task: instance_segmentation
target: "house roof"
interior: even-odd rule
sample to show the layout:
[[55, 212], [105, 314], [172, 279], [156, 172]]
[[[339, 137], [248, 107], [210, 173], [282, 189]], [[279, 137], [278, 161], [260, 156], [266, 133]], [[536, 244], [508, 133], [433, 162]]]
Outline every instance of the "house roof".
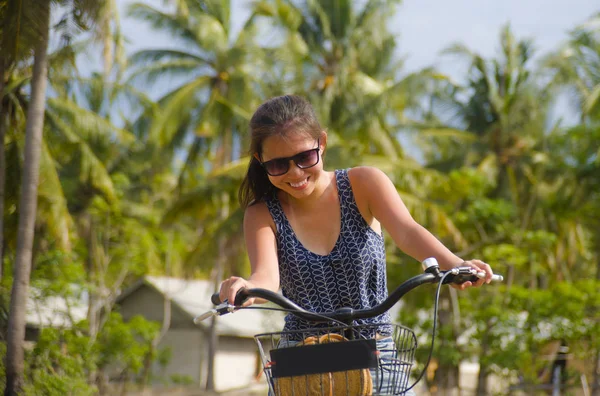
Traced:
[[[141, 287], [145, 285], [151, 287], [161, 294], [170, 297], [172, 302], [178, 306], [182, 311], [188, 314], [191, 322], [193, 318], [206, 312], [214, 307], [209, 298], [215, 290], [212, 282], [205, 280], [187, 280], [169, 277], [151, 276], [146, 276], [119, 296], [116, 302], [121, 302]], [[244, 337], [251, 337], [259, 333], [279, 331], [283, 328], [283, 314], [279, 312], [254, 309], [245, 309], [226, 315], [217, 318], [217, 333], [221, 335]], [[211, 321], [207, 320], [199, 326], [208, 327]]]
[[87, 315], [87, 305], [76, 298], [68, 298], [56, 296], [41, 296], [41, 292], [35, 288], [31, 288], [28, 297], [26, 305], [26, 322], [28, 326], [39, 328], [43, 327], [64, 328], [71, 328], [73, 324], [85, 319]]

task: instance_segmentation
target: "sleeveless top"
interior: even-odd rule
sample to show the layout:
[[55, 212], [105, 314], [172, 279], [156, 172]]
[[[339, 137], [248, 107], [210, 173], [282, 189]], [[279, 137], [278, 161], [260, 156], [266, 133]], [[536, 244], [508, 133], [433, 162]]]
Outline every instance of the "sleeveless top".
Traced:
[[[267, 206], [276, 226], [276, 236], [279, 266], [280, 282], [283, 295], [308, 311], [319, 313], [330, 312], [343, 307], [350, 307], [354, 309], [366, 309], [380, 303], [387, 297], [386, 274], [386, 257], [383, 237], [372, 229], [363, 218], [357, 206], [346, 170], [335, 170], [335, 175], [341, 211], [341, 227], [340, 234], [332, 251], [326, 255], [317, 254], [305, 248], [297, 238], [288, 220], [276, 195], [265, 200]], [[285, 319], [284, 331], [301, 331], [309, 329], [334, 325], [334, 323], [316, 323], [299, 318], [292, 314], [288, 314]], [[391, 323], [389, 313], [387, 312], [376, 317], [356, 320], [355, 325]], [[370, 339], [374, 336], [372, 327], [361, 330], [361, 335]], [[378, 326], [377, 332], [387, 335], [391, 334], [391, 326]], [[301, 337], [299, 333], [296, 338]]]

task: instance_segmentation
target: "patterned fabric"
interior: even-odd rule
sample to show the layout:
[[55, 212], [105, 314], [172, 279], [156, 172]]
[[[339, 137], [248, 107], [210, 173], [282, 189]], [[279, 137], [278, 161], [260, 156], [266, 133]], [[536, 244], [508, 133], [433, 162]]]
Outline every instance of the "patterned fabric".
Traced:
[[[347, 170], [336, 170], [335, 174], [341, 210], [341, 232], [333, 249], [328, 255], [320, 255], [306, 249], [297, 238], [276, 196], [265, 201], [277, 227], [277, 240], [280, 280], [283, 295], [308, 311], [319, 313], [333, 311], [342, 307], [361, 309], [369, 308], [382, 302], [387, 296], [385, 261], [386, 259], [383, 237], [375, 232], [366, 222], [358, 210], [351, 187]], [[329, 324], [316, 324], [289, 314], [286, 318], [284, 331], [304, 330], [316, 327], [324, 327]], [[389, 313], [372, 318], [357, 320], [355, 324], [377, 324], [390, 322]], [[390, 326], [382, 326], [378, 332], [384, 334], [391, 334]], [[373, 337], [373, 334], [362, 334], [366, 337]]]

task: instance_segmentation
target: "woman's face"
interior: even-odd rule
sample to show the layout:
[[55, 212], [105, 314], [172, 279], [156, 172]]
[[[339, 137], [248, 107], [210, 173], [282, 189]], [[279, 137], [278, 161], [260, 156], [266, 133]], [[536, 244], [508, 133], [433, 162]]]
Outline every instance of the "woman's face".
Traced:
[[[271, 183], [278, 188], [298, 199], [308, 196], [313, 192], [320, 176], [323, 172], [322, 154], [326, 143], [326, 136], [324, 133], [318, 141], [309, 135], [303, 134], [290, 134], [284, 137], [278, 135], [269, 137], [264, 140], [262, 146], [262, 158], [258, 159], [264, 163], [271, 160], [292, 157], [297, 155], [303, 153], [299, 158], [302, 166], [312, 165], [311, 156], [318, 155], [318, 163], [313, 166], [302, 169], [292, 160], [287, 161], [289, 169], [284, 174], [277, 176], [268, 175]], [[279, 161], [279, 169], [286, 162], [284, 161]], [[319, 148], [318, 153], [308, 151]]]

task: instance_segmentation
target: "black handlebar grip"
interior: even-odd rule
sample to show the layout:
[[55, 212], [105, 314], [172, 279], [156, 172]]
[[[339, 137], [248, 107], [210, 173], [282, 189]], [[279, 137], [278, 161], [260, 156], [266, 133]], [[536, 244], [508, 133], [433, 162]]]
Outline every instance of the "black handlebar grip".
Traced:
[[[246, 289], [240, 289], [237, 293], [235, 299], [235, 300], [233, 305], [238, 306], [242, 305], [248, 297], [249, 297]], [[211, 302], [215, 305], [218, 305], [222, 303], [220, 299], [219, 292], [212, 294], [211, 298]]]
[[477, 282], [480, 279], [476, 276], [471, 274], [458, 274], [456, 275], [450, 275], [444, 280], [444, 284], [450, 284], [450, 283], [459, 285], [469, 281], [473, 283]]
[[238, 291], [235, 298], [234, 303], [233, 305], [237, 306], [241, 306], [249, 297], [248, 292], [246, 288], [243, 288], [239, 290]]
[[[469, 274], [460, 274], [456, 275], [451, 275], [449, 276], [447, 281], [443, 283], [448, 283], [461, 284], [467, 281], [471, 281], [473, 283], [477, 282], [481, 278], [475, 275]], [[491, 280], [494, 281], [500, 281], [500, 282], [504, 280], [503, 276], [498, 274], [494, 274]]]

